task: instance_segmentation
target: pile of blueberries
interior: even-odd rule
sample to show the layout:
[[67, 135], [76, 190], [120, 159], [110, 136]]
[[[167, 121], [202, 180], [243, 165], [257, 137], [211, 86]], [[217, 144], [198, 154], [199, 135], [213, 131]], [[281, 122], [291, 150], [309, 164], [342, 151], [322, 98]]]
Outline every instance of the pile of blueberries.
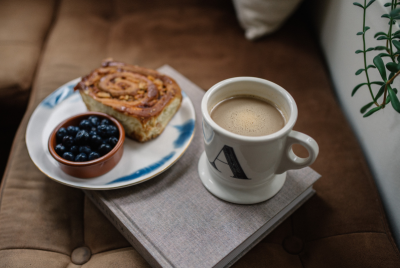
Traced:
[[55, 147], [55, 152], [63, 158], [70, 161], [81, 162], [94, 160], [110, 152], [118, 142], [119, 134], [118, 128], [107, 119], [100, 120], [97, 116], [90, 116], [89, 118], [81, 121], [78, 126], [69, 126], [66, 128], [60, 128], [56, 134], [57, 145]]

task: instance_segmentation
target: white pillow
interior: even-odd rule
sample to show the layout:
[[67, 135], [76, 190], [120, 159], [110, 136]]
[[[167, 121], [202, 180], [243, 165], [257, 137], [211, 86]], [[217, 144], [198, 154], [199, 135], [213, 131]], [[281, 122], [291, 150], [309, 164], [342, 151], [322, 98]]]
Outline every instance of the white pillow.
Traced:
[[233, 0], [239, 22], [244, 29], [246, 38], [250, 40], [254, 40], [260, 37], [275, 31], [280, 27], [288, 16], [292, 14], [302, 0]]

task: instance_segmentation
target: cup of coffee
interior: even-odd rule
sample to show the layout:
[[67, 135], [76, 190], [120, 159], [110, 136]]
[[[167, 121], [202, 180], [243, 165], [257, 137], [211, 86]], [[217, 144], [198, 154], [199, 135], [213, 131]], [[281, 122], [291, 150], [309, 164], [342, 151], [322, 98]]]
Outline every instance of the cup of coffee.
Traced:
[[[198, 166], [199, 175], [204, 186], [214, 195], [229, 202], [241, 204], [251, 204], [264, 201], [275, 195], [284, 185], [287, 170], [303, 168], [312, 164], [318, 155], [319, 147], [315, 140], [308, 135], [292, 130], [297, 119], [298, 111], [295, 101], [289, 93], [277, 84], [263, 79], [251, 77], [236, 77], [219, 82], [208, 90], [202, 100], [201, 109], [203, 120], [203, 131], [205, 150], [200, 158]], [[306, 158], [302, 158], [295, 155], [292, 149], [292, 144], [299, 144], [305, 147], [310, 155]]]

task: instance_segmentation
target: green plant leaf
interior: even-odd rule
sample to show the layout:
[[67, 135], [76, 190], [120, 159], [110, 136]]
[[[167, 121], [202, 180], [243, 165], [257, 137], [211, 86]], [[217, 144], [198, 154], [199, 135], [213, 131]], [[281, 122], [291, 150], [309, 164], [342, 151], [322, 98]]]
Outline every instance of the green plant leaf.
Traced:
[[378, 107], [373, 108], [370, 110], [363, 116], [364, 118], [369, 116], [381, 109], [382, 109], [382, 106], [378, 106]]
[[364, 6], [357, 2], [354, 2], [353, 5], [358, 6], [364, 9]]
[[373, 51], [374, 49], [375, 48], [371, 47], [367, 49], [366, 52]]
[[367, 109], [371, 107], [374, 103], [375, 102], [371, 102], [367, 104], [360, 109], [360, 111], [362, 114], [366, 112]]
[[356, 50], [355, 53], [357, 54], [365, 52], [362, 50]]
[[400, 113], [400, 103], [399, 99], [398, 99], [396, 94], [390, 86], [387, 87], [389, 93], [389, 97], [390, 95], [392, 105], [395, 110]]
[[400, 8], [396, 8], [396, 9], [391, 10], [389, 14], [389, 16], [393, 18], [399, 15], [400, 15]]
[[381, 53], [377, 55], [382, 58], [383, 57], [390, 57], [390, 55], [386, 53]]
[[366, 8], [368, 8], [371, 4], [375, 2], [375, 0], [370, 0], [368, 4], [367, 3]]
[[389, 38], [386, 36], [380, 36], [376, 39], [379, 40], [386, 40]]
[[385, 83], [381, 81], [374, 81], [369, 84], [382, 85], [380, 86], [385, 85]]
[[351, 96], [352, 96], [356, 93], [358, 89], [365, 85], [367, 85], [367, 83], [360, 83], [362, 84], [358, 84], [352, 91]]
[[363, 35], [365, 33], [363, 32], [357, 32], [357, 35]]
[[397, 95], [398, 91], [396, 88], [393, 88], [393, 90]]
[[386, 7], [387, 7], [391, 6], [391, 2], [388, 2], [383, 5]]
[[373, 60], [374, 65], [376, 66], [381, 76], [386, 83], [387, 79], [386, 76], [386, 71], [385, 66], [382, 59], [380, 58], [382, 57], [376, 56], [375, 56]]
[[365, 26], [364, 28], [364, 32], [365, 32], [371, 28], [369, 26]]
[[372, 68], [377, 68], [373, 65], [369, 65], [368, 64], [367, 69]]
[[393, 45], [399, 50], [400, 50], [400, 42], [396, 40], [392, 40]]
[[389, 18], [389, 15], [388, 14], [384, 14], [380, 17], [385, 18]]
[[386, 50], [387, 49], [386, 46], [377, 46], [376, 45], [375, 50]]
[[374, 101], [376, 101], [383, 95], [385, 87], [385, 84], [383, 84], [380, 88], [374, 99]]
[[400, 34], [395, 34], [397, 35], [393, 35], [392, 38], [400, 38]]
[[374, 37], [375, 38], [382, 35], [385, 36], [386, 36], [388, 35], [384, 32], [379, 32], [375, 34]]
[[388, 62], [386, 65], [386, 68], [390, 71], [396, 73], [398, 70], [398, 65], [396, 63], [392, 62]]
[[360, 69], [356, 71], [355, 75], [357, 75], [361, 74], [364, 70], [365, 69]]
[[393, 35], [400, 34], [400, 30], [399, 30], [394, 33], [393, 34]]

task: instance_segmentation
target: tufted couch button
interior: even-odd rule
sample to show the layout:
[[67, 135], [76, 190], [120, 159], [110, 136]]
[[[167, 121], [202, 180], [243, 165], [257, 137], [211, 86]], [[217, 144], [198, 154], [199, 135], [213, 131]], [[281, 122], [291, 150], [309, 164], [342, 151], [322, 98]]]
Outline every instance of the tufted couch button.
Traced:
[[296, 255], [301, 253], [303, 249], [304, 245], [303, 241], [298, 237], [296, 236], [288, 236], [290, 237], [286, 237], [283, 242], [283, 247], [287, 253]]
[[91, 252], [89, 248], [87, 247], [79, 247], [74, 250], [71, 255], [71, 260], [74, 264], [79, 265], [81, 265], [87, 262], [91, 257]]

